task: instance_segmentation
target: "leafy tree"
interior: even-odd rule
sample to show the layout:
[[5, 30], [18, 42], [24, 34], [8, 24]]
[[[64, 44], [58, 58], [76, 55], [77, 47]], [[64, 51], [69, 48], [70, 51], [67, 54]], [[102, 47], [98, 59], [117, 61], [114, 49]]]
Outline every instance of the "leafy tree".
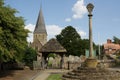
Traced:
[[4, 4], [4, 0], [0, 0], [0, 61], [6, 62], [11, 60], [20, 61], [22, 60], [26, 46], [27, 46], [27, 42], [26, 37], [28, 36], [27, 32], [28, 34], [28, 30], [24, 29], [24, 21], [22, 17], [15, 16], [15, 14], [19, 11], [17, 11], [14, 9], [8, 6], [5, 6]]
[[[104, 51], [104, 46], [102, 45], [95, 45], [96, 47], [95, 46], [96, 53], [99, 57], [100, 59], [104, 56], [103, 49]], [[100, 55], [99, 53], [100, 51]]]
[[82, 39], [81, 41], [82, 49], [89, 49], [89, 39]]
[[[66, 48], [67, 52], [66, 56], [67, 55], [72, 55], [76, 56], [85, 55], [85, 50], [88, 49], [89, 49], [89, 39], [81, 39], [80, 35], [79, 35], [75, 29], [76, 28], [74, 28], [71, 26], [67, 26], [66, 28], [62, 30], [60, 34], [56, 35], [57, 40], [58, 40], [63, 47]], [[96, 46], [94, 42], [93, 44], [93, 48], [96, 49]]]
[[27, 48], [26, 49], [25, 54], [23, 59], [23, 63], [24, 61], [26, 65], [32, 67], [33, 61], [36, 60], [37, 53], [33, 48], [29, 47]]
[[75, 29], [75, 28], [72, 27], [72, 26], [68, 26], [64, 29], [63, 29], [59, 35], [56, 35], [57, 40], [58, 40], [63, 47], [66, 48], [67, 52], [66, 56], [67, 55], [72, 55], [79, 56], [81, 53], [80, 45], [81, 47], [80, 43], [81, 37], [80, 36]]
[[120, 44], [120, 39], [115, 36], [113, 38], [113, 41], [114, 39], [113, 43], [118, 44]]
[[48, 58], [51, 57], [55, 58], [56, 56], [56, 54], [52, 53], [51, 52], [48, 56]]

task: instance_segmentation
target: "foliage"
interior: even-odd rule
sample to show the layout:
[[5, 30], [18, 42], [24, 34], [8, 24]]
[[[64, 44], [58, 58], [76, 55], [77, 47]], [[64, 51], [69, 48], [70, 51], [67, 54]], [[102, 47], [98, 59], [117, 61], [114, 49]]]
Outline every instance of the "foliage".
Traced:
[[[72, 55], [76, 56], [85, 55], [84, 52], [85, 54], [85, 49], [89, 49], [89, 39], [81, 39], [80, 34], [79, 36], [78, 32], [75, 30], [76, 29], [71, 26], [67, 26], [66, 28], [62, 30], [60, 34], [56, 35], [56, 37], [59, 42], [67, 51], [67, 55]], [[94, 42], [93, 44], [94, 50], [96, 48]]]
[[63, 74], [52, 74], [45, 80], [63, 80], [61, 79], [62, 75]]
[[102, 57], [104, 55], [103, 50], [104, 49], [103, 45], [96, 45], [96, 49], [95, 47], [97, 55], [99, 55], [99, 48], [100, 50], [100, 56], [98, 57]]
[[67, 55], [80, 55], [80, 41], [81, 37], [80, 36], [75, 29], [76, 28], [74, 28], [71, 26], [67, 26], [66, 28], [62, 30], [62, 32], [58, 35], [56, 35], [57, 40], [58, 40], [63, 47], [66, 48], [67, 52], [66, 56]]
[[120, 44], [120, 39], [115, 36], [113, 38], [113, 41], [114, 39], [113, 43], [118, 44]]
[[48, 56], [48, 58], [51, 57], [55, 58], [56, 56], [56, 54], [52, 53], [51, 52]]
[[5, 6], [3, 0], [0, 0], [0, 37], [1, 35], [0, 40], [0, 59], [5, 62], [12, 60], [19, 61], [21, 61], [23, 57], [25, 49], [27, 45], [27, 41], [26, 38], [28, 35], [27, 36], [28, 30], [24, 29], [24, 21], [22, 17], [18, 17], [14, 15], [18, 12], [16, 10], [8, 6]]
[[52, 67], [52, 62], [50, 61], [49, 60], [47, 66], [50, 67]]
[[29, 47], [28, 48], [27, 47], [24, 55], [23, 62], [25, 62], [26, 65], [31, 67], [33, 63], [34, 60], [36, 60], [37, 53], [33, 48]]
[[89, 39], [82, 39], [81, 42], [83, 50], [84, 49], [89, 49]]

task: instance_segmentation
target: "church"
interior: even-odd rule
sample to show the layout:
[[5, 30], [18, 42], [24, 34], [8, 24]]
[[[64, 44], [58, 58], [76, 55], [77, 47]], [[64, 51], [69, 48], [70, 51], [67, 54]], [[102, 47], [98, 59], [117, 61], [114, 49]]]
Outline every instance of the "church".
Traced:
[[41, 66], [44, 70], [46, 63], [47, 65], [47, 58], [50, 53], [53, 53], [58, 55], [61, 57], [60, 60], [61, 58], [60, 63], [60, 68], [62, 68], [63, 64], [63, 60], [64, 62], [63, 57], [63, 56], [66, 52], [66, 49], [55, 39], [50, 39], [47, 43], [47, 33], [45, 24], [44, 20], [43, 11], [42, 13], [42, 8], [40, 8], [40, 10], [36, 24], [33, 35], [33, 41], [30, 45], [31, 47], [37, 51], [37, 62], [40, 63]]
[[43, 45], [47, 42], [47, 33], [45, 24], [43, 15], [42, 8], [40, 10], [36, 24], [33, 34], [33, 43], [31, 43], [31, 47], [35, 49], [37, 52], [37, 61], [41, 60], [42, 55], [39, 51]]

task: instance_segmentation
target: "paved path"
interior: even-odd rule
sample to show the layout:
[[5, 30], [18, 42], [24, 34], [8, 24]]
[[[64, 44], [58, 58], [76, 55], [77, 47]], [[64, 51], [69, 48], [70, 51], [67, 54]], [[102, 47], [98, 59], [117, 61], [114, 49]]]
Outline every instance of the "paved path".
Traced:
[[40, 72], [42, 70], [30, 70], [26, 69], [28, 70], [10, 70], [0, 71], [0, 80], [30, 80], [31, 78], [32, 77]]
[[[32, 78], [31, 80], [46, 80], [49, 75], [53, 73], [65, 73], [69, 71], [69, 70], [56, 69], [47, 69], [42, 71], [41, 71]], [[120, 71], [120, 68], [108, 68], [106, 69], [111, 70]]]
[[56, 69], [47, 69], [43, 71], [42, 71], [36, 75], [34, 76], [32, 80], [46, 80], [49, 75], [53, 73], [63, 73], [68, 72], [68, 70]]

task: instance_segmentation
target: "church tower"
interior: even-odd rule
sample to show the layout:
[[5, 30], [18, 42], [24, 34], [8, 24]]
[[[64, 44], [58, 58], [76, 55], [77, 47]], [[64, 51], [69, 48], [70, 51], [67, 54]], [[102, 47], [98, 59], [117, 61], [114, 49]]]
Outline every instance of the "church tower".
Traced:
[[42, 10], [42, 8], [41, 8], [39, 13], [37, 21], [34, 32], [33, 42], [37, 41], [36, 40], [40, 41], [43, 46], [47, 41], [47, 33], [46, 29], [43, 15]]
[[41, 7], [38, 17], [35, 28], [33, 35], [33, 42], [31, 43], [31, 47], [35, 49], [37, 52], [37, 61], [40, 61], [42, 57], [42, 55], [39, 51], [43, 45], [47, 42], [47, 33], [46, 29], [43, 15], [42, 10], [42, 9]]

